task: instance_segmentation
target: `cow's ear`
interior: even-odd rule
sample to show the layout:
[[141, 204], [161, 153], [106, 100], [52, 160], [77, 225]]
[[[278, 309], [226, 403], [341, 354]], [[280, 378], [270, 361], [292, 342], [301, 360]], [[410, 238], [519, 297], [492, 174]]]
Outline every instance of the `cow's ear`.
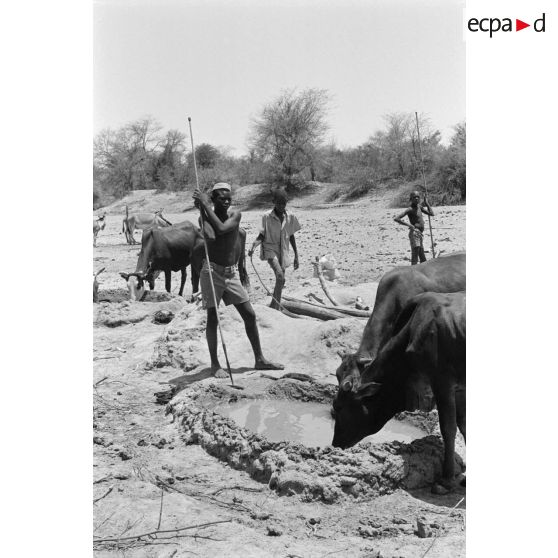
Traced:
[[128, 280], [130, 276], [131, 275], [123, 272], [121, 272], [119, 273], [121, 277], [125, 279], [127, 282]]
[[370, 397], [374, 395], [379, 391], [383, 384], [380, 383], [372, 382], [361, 385], [357, 393], [358, 398]]

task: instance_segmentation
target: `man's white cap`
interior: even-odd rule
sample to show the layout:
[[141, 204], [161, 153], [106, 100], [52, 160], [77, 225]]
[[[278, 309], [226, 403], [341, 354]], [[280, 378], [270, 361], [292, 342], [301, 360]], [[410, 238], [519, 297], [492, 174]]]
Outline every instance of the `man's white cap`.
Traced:
[[231, 188], [230, 184], [224, 182], [221, 182], [217, 183], [213, 186], [211, 191], [219, 190], [222, 189], [231, 192]]

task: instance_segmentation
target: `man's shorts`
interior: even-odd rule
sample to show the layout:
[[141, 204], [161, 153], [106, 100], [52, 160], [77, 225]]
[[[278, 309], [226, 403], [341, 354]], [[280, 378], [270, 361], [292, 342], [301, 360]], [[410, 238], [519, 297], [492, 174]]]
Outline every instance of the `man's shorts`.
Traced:
[[[248, 295], [241, 283], [236, 271], [236, 266], [230, 267], [225, 267], [211, 262], [213, 283], [215, 288], [215, 295], [218, 306], [221, 300], [227, 305], [235, 305], [244, 303], [249, 301]], [[200, 285], [202, 293], [202, 299], [204, 308], [211, 308], [215, 307], [209, 275], [209, 270], [207, 264], [207, 260], [204, 260], [200, 275]]]
[[409, 232], [409, 238], [412, 250], [414, 248], [418, 248], [423, 246], [423, 235], [421, 231], [417, 229], [411, 229]]

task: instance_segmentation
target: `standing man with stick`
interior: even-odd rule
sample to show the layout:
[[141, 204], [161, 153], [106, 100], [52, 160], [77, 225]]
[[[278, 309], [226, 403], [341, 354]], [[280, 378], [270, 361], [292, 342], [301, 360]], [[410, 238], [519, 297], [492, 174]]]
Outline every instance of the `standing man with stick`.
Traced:
[[207, 310], [206, 337], [210, 354], [212, 370], [216, 378], [226, 378], [227, 374], [220, 365], [217, 354], [218, 345], [217, 330], [219, 324], [217, 311], [221, 299], [228, 305], [233, 304], [244, 321], [246, 332], [252, 347], [255, 359], [255, 370], [281, 370], [285, 366], [270, 362], [263, 355], [254, 310], [236, 272], [240, 255], [237, 250], [241, 217], [240, 211], [229, 210], [232, 199], [230, 184], [218, 183], [212, 187], [211, 200], [197, 187], [194, 192], [193, 197], [202, 214], [203, 233], [206, 241], [208, 258], [204, 259], [200, 276], [200, 283], [204, 304]]
[[261, 260], [267, 260], [276, 277], [275, 286], [270, 307], [279, 310], [282, 293], [285, 283], [285, 272], [290, 263], [289, 243], [292, 247], [294, 255], [293, 265], [295, 270], [299, 268], [298, 252], [294, 235], [301, 229], [298, 219], [293, 213], [286, 211], [288, 197], [284, 189], [279, 188], [274, 190], [272, 196], [274, 208], [262, 215], [262, 223], [259, 234], [248, 253], [251, 258], [256, 247], [261, 243]]
[[[423, 206], [419, 205], [420, 199], [420, 195], [418, 191], [413, 191], [410, 195], [411, 206], [399, 215], [394, 218], [395, 222], [408, 227], [410, 229], [409, 234], [409, 238], [411, 246], [411, 265], [417, 265], [419, 258], [421, 263], [426, 261], [423, 244], [423, 236], [425, 223], [422, 214], [426, 214], [429, 216], [435, 216], [425, 195]], [[409, 220], [409, 224], [402, 220], [406, 215]]]
[[[420, 133], [420, 129], [418, 116], [418, 112], [415, 112], [417, 132], [420, 153], [421, 159], [421, 172], [422, 176], [425, 195], [425, 203], [428, 204], [427, 199], [428, 193], [425, 174], [424, 169], [424, 159], [422, 149], [422, 143]], [[427, 214], [428, 218], [429, 229], [431, 242], [432, 257], [433, 259], [436, 257], [435, 250], [435, 245], [433, 235], [431, 220], [431, 214]]]

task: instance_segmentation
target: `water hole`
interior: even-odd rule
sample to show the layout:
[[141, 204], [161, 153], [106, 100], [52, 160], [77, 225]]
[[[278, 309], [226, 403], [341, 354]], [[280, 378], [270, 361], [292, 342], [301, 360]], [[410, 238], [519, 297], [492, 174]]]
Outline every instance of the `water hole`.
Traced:
[[[244, 400], [226, 404], [220, 404], [214, 407], [214, 411], [235, 421], [237, 425], [265, 437], [272, 442], [286, 441], [300, 443], [309, 447], [321, 447], [330, 445], [333, 438], [334, 422], [330, 413], [330, 407], [324, 404], [285, 400]], [[371, 441], [375, 443], [381, 443], [393, 441], [408, 443], [415, 439], [424, 437], [426, 433], [420, 429], [402, 421], [392, 419], [379, 432], [364, 439], [361, 443]]]

